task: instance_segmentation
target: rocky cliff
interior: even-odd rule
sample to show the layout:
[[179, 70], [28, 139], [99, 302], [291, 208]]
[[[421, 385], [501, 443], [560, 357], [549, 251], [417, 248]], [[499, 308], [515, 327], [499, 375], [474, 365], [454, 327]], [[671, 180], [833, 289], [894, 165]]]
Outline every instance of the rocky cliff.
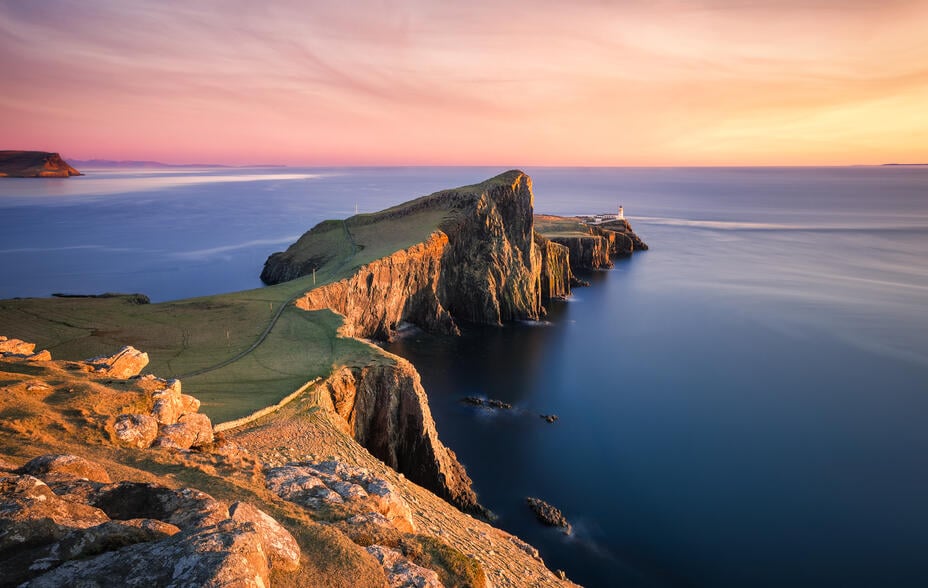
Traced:
[[[437, 230], [426, 241], [360, 267], [351, 277], [311, 290], [295, 302], [297, 306], [305, 310], [332, 309], [347, 317], [341, 331], [344, 336], [366, 337], [389, 339], [401, 321], [411, 322], [431, 331], [446, 333], [457, 333], [457, 326], [438, 296], [443, 254], [448, 246], [448, 236]], [[272, 265], [274, 275], [286, 275], [296, 265]]]
[[75, 169], [62, 159], [58, 153], [35, 151], [0, 151], [0, 177], [17, 177], [21, 178], [34, 177], [66, 177], [83, 175]]
[[439, 439], [418, 374], [410, 362], [392, 355], [394, 365], [375, 365], [360, 367], [344, 367], [334, 372], [324, 384], [323, 404], [335, 417], [335, 422], [376, 457], [411, 480], [431, 490], [466, 512], [484, 514], [471, 487], [472, 482], [452, 451], [443, 445]]
[[[389, 338], [401, 321], [410, 322], [428, 330], [451, 334], [457, 331], [456, 320], [494, 324], [523, 319], [537, 319], [544, 315], [543, 299], [567, 295], [571, 276], [569, 267], [562, 262], [564, 251], [535, 236], [533, 220], [533, 197], [531, 179], [521, 171], [509, 171], [479, 185], [436, 193], [374, 215], [364, 215], [344, 221], [344, 230], [349, 234], [403, 215], [421, 214], [423, 210], [444, 211], [444, 216], [424, 241], [363, 265], [346, 278], [307, 292], [296, 304], [307, 310], [330, 308], [347, 316], [343, 334], [360, 337]], [[307, 233], [286, 251], [269, 256], [261, 276], [266, 283], [276, 283], [309, 274], [313, 267], [324, 268], [335, 263], [337, 246], [320, 246], [332, 242], [333, 221], [326, 221]]]

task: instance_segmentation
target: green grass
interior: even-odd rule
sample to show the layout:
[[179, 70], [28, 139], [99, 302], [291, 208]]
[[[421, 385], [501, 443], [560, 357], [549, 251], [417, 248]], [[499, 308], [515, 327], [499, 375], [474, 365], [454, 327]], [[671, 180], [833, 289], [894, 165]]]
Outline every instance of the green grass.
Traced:
[[[320, 260], [314, 283], [311, 275], [273, 286], [226, 294], [155, 304], [136, 304], [130, 297], [21, 299], [0, 300], [0, 334], [37, 343], [38, 349], [48, 349], [55, 359], [78, 360], [111, 353], [128, 344], [148, 353], [151, 360], [146, 372], [170, 378], [214, 366], [248, 349], [259, 338], [279, 308], [307, 290], [351, 276], [359, 267], [420, 242], [453, 217], [455, 203], [471, 194], [513, 181], [515, 173], [508, 172], [479, 185], [436, 193], [372, 214], [357, 215], [345, 220], [325, 221], [299, 239], [289, 251], [299, 258]], [[311, 379], [329, 374], [336, 365], [365, 365], [388, 360], [375, 348], [356, 340], [337, 338], [341, 318], [329, 311], [305, 312], [291, 306], [285, 309], [265, 341], [244, 358], [218, 370], [184, 378], [184, 389], [204, 402], [202, 410], [217, 422], [238, 418], [276, 402]]]
[[579, 220], [568, 217], [561, 217], [545, 215], [535, 215], [535, 231], [546, 237], [563, 237], [590, 236], [590, 231], [589, 226]]

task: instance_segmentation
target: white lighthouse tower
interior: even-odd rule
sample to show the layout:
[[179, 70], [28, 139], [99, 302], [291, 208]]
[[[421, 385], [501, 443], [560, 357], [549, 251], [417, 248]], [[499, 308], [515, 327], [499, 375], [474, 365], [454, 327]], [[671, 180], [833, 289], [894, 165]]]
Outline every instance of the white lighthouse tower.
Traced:
[[624, 207], [621, 205], [619, 205], [618, 208], [617, 220], [623, 220], [625, 219], [624, 212]]

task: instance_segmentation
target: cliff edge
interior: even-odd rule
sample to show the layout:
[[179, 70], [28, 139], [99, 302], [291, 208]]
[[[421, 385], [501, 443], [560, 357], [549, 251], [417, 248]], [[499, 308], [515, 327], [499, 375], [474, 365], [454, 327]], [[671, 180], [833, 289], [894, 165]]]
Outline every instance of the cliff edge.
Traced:
[[43, 177], [66, 177], [83, 175], [71, 166], [57, 153], [36, 151], [0, 151], [0, 177], [32, 178]]

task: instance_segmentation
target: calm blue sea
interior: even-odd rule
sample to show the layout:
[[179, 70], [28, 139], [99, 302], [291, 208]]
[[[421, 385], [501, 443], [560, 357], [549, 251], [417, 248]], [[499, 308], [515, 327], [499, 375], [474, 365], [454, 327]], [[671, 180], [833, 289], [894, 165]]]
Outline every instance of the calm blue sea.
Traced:
[[[527, 169], [534, 179], [537, 211], [564, 214], [611, 211], [621, 202], [634, 227], [653, 249], [587, 277], [592, 285], [550, 308], [547, 323], [491, 328], [469, 326], [461, 338], [436, 338], [413, 330], [388, 348], [412, 360], [422, 374], [440, 434], [464, 462], [484, 503], [499, 515], [498, 523], [539, 547], [548, 565], [589, 586], [790, 587], [918, 587], [928, 585], [928, 246], [928, 167], [861, 167], [857, 168]], [[100, 171], [65, 180], [0, 180], [0, 298], [65, 292], [141, 291], [162, 300], [255, 287], [264, 259], [320, 220], [374, 210], [446, 187], [473, 183], [503, 170], [493, 168], [301, 169]], [[539, 526], [523, 503], [530, 494], [560, 507], [576, 528], [571, 537]], [[459, 398], [474, 394], [506, 400], [516, 408], [502, 414], [466, 406]], [[553, 426], [536, 416], [542, 412], [561, 416]]]

